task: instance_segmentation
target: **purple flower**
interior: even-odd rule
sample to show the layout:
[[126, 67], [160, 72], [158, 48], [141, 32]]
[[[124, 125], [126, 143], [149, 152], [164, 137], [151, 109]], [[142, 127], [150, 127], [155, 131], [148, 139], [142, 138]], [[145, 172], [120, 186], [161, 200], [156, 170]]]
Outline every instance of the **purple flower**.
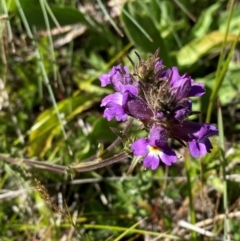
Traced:
[[206, 90], [204, 88], [204, 84], [202, 83], [194, 83], [194, 81], [195, 80], [191, 79], [191, 85], [192, 85], [189, 93], [189, 97], [199, 97], [205, 94]]
[[218, 131], [216, 127], [210, 124], [203, 123], [203, 124], [185, 121], [181, 125], [177, 126], [174, 126], [172, 129], [173, 136], [186, 142], [188, 142], [189, 149], [191, 154], [194, 158], [197, 158], [201, 156], [205, 156], [206, 154], [211, 152], [212, 146], [210, 141], [208, 138], [210, 137], [218, 134]]
[[198, 133], [198, 139], [194, 140], [189, 142], [189, 148], [191, 155], [195, 158], [199, 158], [200, 156], [204, 156], [208, 153], [211, 153], [211, 150], [213, 147], [208, 137], [219, 134], [218, 133], [218, 131], [215, 126], [208, 124], [203, 124], [201, 128]]
[[117, 66], [114, 66], [108, 74], [102, 74], [99, 78], [101, 82], [101, 86], [104, 87], [109, 84], [117, 83], [115, 84], [118, 85], [118, 83], [126, 82], [125, 83], [130, 81], [130, 76], [128, 67], [124, 66], [122, 66], [121, 64]]
[[109, 74], [104, 74], [99, 77], [101, 84], [103, 87], [111, 83], [116, 91], [116, 92], [107, 96], [102, 100], [101, 105], [102, 107], [106, 107], [103, 116], [109, 121], [113, 119], [114, 117], [118, 121], [124, 121], [126, 120], [128, 115], [126, 113], [122, 106], [123, 104], [123, 94], [127, 91], [128, 91], [134, 95], [138, 95], [138, 84], [137, 82], [133, 82], [132, 77], [129, 72], [129, 71], [128, 67], [120, 65], [113, 67]]
[[122, 66], [121, 64], [117, 66], [116, 67], [115, 65], [109, 73], [110, 74], [104, 74], [99, 77], [99, 78], [101, 82], [101, 86], [104, 87], [109, 84], [112, 84], [116, 92], [124, 93], [127, 90], [131, 91], [133, 94], [137, 95], [138, 93], [138, 83], [133, 81], [132, 75], [129, 72], [129, 68], [126, 66]]
[[189, 93], [191, 88], [191, 80], [188, 76], [184, 75], [181, 78], [176, 67], [173, 67], [172, 70], [172, 75], [170, 83], [171, 89], [170, 87], [171, 93], [174, 97], [175, 95], [175, 99], [177, 100], [181, 100], [181, 99], [189, 97]]
[[172, 67], [172, 69], [168, 69], [164, 74], [164, 77], [168, 79], [169, 77], [170, 79], [170, 84], [172, 92], [172, 95], [175, 95], [177, 100], [184, 98], [193, 97], [195, 96], [196, 97], [202, 96], [206, 92], [204, 88], [204, 84], [202, 83], [194, 83], [193, 79], [187, 74], [185, 74], [181, 76], [180, 75], [177, 67]]
[[131, 146], [131, 148], [135, 156], [143, 156], [144, 160], [143, 159], [143, 164], [146, 168], [150, 168], [154, 170], [159, 166], [160, 162], [162, 162], [167, 165], [169, 166], [177, 161], [177, 157], [174, 151], [169, 147], [168, 147], [166, 143], [168, 138], [168, 131], [162, 127], [158, 125], [156, 125], [152, 127], [150, 131], [150, 135], [149, 139], [147, 138], [142, 138], [135, 141]]
[[111, 94], [105, 97], [102, 101], [101, 106], [105, 106], [107, 108], [105, 108], [103, 116], [109, 121], [113, 119], [114, 118], [116, 118], [117, 121], [124, 121], [127, 119], [127, 115], [124, 110], [122, 106], [123, 96], [121, 93], [117, 92], [113, 93], [115, 94]]
[[142, 156], [144, 166], [153, 170], [157, 168], [161, 162], [167, 165], [177, 162], [177, 157], [175, 153], [167, 144], [168, 138], [172, 138], [177, 140], [184, 145], [187, 143], [192, 156], [196, 158], [206, 155], [206, 153], [211, 152], [212, 146], [209, 137], [218, 134], [218, 130], [212, 125], [205, 123], [201, 124], [187, 121], [188, 116], [192, 113], [192, 102], [189, 97], [201, 97], [205, 92], [203, 83], [194, 83], [193, 79], [187, 74], [180, 75], [177, 67], [173, 67], [166, 70], [164, 68], [163, 62], [158, 56], [159, 52], [158, 50], [145, 61], [137, 54], [139, 60], [138, 64], [133, 66], [133, 74], [130, 73], [128, 67], [120, 65], [114, 66], [108, 74], [104, 74], [99, 77], [102, 87], [111, 84], [116, 92], [103, 98], [100, 106], [105, 107], [103, 116], [109, 121], [115, 118], [118, 121], [124, 121], [130, 116], [140, 121], [145, 130], [151, 130], [147, 138], [142, 138], [132, 143], [131, 148], [135, 156]]
[[194, 96], [200, 96], [205, 93], [205, 89], [203, 88], [203, 84], [199, 83], [195, 84], [189, 75], [185, 74], [181, 76], [180, 75], [177, 67], [173, 67], [170, 69], [165, 70], [167, 71], [162, 72], [161, 79], [165, 82], [164, 87], [159, 89], [164, 93], [159, 92], [159, 98], [161, 99], [160, 106], [159, 110], [157, 112], [156, 117], [163, 120], [164, 122], [175, 123], [180, 123], [184, 121], [188, 117], [192, 110], [192, 103], [189, 97]]

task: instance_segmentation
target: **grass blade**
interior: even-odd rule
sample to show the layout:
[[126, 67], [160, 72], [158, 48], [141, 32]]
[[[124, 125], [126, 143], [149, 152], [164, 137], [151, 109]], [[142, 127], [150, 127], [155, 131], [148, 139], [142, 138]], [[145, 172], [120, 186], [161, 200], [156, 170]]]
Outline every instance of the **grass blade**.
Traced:
[[98, 3], [103, 12], [108, 19], [111, 24], [120, 36], [123, 37], [124, 35], [122, 32], [117, 26], [111, 17], [103, 4], [101, 0], [97, 0]]
[[228, 196], [227, 192], [228, 188], [227, 187], [226, 170], [227, 162], [225, 156], [224, 134], [224, 129], [222, 113], [221, 107], [219, 103], [218, 104], [218, 119], [219, 137], [220, 144], [221, 160], [222, 167], [223, 185], [223, 205], [225, 213], [224, 222], [224, 240], [230, 240], [229, 236], [230, 232], [230, 224], [228, 218]]
[[33, 37], [33, 35], [22, 8], [19, 0], [15, 0], [18, 10], [22, 19], [24, 25], [26, 29], [28, 37], [31, 39], [32, 43], [35, 48], [35, 51], [36, 57], [38, 61], [40, 70], [42, 74], [44, 82], [45, 83], [52, 101], [53, 105], [57, 115], [59, 123], [60, 123], [62, 132], [65, 140], [67, 137], [58, 108], [57, 109], [57, 104], [48, 78], [39, 50], [37, 45]]
[[213, 90], [211, 94], [210, 101], [207, 112], [206, 122], [210, 122], [211, 118], [211, 114], [213, 109], [213, 107], [218, 91], [220, 88], [222, 84], [232, 56], [234, 50], [238, 41], [239, 36], [240, 32], [239, 32], [238, 36], [233, 44], [229, 53], [226, 61], [223, 63], [225, 48], [227, 40], [228, 33], [233, 11], [234, 4], [234, 0], [231, 0], [230, 5], [229, 13], [227, 23], [227, 28], [225, 34], [224, 40], [222, 43], [222, 45], [216, 73], [216, 77], [214, 86]]

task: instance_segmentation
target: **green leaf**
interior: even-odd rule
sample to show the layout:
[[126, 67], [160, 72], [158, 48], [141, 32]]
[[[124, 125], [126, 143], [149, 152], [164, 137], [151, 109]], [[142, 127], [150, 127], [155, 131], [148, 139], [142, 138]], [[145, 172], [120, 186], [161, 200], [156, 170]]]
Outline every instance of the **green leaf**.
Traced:
[[[28, 150], [30, 156], [38, 156], [42, 157], [49, 148], [51, 148], [54, 136], [60, 133], [61, 127], [57, 117], [56, 111], [52, 108], [45, 111], [40, 114], [31, 130], [29, 137], [29, 142], [30, 142]], [[63, 116], [63, 120], [68, 121], [70, 120], [78, 114], [90, 108], [96, 102], [100, 101], [100, 98], [95, 95], [88, 94], [87, 96], [77, 96], [61, 101], [58, 105], [58, 109], [61, 116]]]
[[[76, 9], [75, 9], [68, 7], [63, 7], [53, 6], [54, 5], [50, 6], [51, 10], [58, 22], [61, 26], [74, 24], [79, 23], [86, 24], [84, 25], [89, 25], [84, 16], [81, 12]], [[20, 3], [28, 22], [32, 25], [36, 26], [38, 28], [42, 29], [46, 29], [46, 27], [42, 10], [40, 4], [38, 0], [20, 0]], [[17, 9], [15, 4], [13, 4], [10, 8], [13, 12], [17, 12]], [[49, 18], [50, 27], [56, 27], [54, 23], [50, 17]], [[14, 2], [16, 1], [11, 1]]]
[[[198, 38], [195, 39], [186, 45], [178, 52], [176, 57], [177, 59], [178, 65], [182, 67], [188, 67], [194, 64], [199, 60], [205, 55], [209, 54], [212, 50], [214, 50], [218, 49], [224, 40], [225, 36], [225, 33], [214, 31], [202, 37]], [[237, 36], [233, 34], [228, 34], [227, 36], [226, 43], [233, 43], [237, 38]]]
[[[239, 30], [240, 14], [239, 15], [240, 9], [240, 5], [238, 4], [237, 3], [234, 7], [232, 14], [231, 20], [229, 24], [229, 32], [231, 33], [238, 34]], [[229, 9], [227, 9], [220, 17], [218, 22], [219, 26], [219, 31], [226, 32], [227, 26], [227, 21], [229, 13]]]
[[203, 36], [204, 35], [208, 32], [210, 27], [213, 22], [212, 20], [214, 16], [214, 15], [219, 9], [222, 3], [218, 2], [212, 5], [204, 11], [202, 13], [198, 20], [194, 26], [191, 31], [190, 38], [190, 39]]
[[[231, 103], [237, 96], [239, 92], [239, 88], [240, 70], [238, 66], [232, 63], [231, 63], [225, 76], [220, 89], [219, 88], [218, 97], [222, 105], [225, 105]], [[202, 82], [204, 83], [207, 90], [207, 94], [202, 97], [203, 102], [203, 106], [205, 106], [205, 109], [209, 104], [209, 99], [215, 83], [215, 77], [216, 73], [214, 72], [203, 78], [198, 78], [194, 80], [197, 82]]]

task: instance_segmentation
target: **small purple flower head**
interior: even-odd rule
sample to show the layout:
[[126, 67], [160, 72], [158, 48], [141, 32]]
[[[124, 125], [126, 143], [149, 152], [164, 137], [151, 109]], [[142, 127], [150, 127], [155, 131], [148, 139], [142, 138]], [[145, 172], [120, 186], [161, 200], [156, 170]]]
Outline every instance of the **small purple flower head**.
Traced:
[[189, 142], [189, 148], [191, 155], [195, 158], [199, 158], [200, 156], [204, 156], [208, 153], [211, 153], [211, 150], [213, 147], [209, 139], [208, 138], [210, 137], [218, 134], [218, 131], [215, 126], [208, 124], [202, 124], [201, 128], [197, 134], [197, 139], [193, 140]]
[[127, 83], [130, 82], [130, 77], [129, 70], [127, 66], [123, 66], [120, 64], [121, 65], [114, 66], [108, 74], [102, 74], [99, 78], [101, 82], [101, 86], [104, 87], [109, 84], [117, 83], [115, 84], [118, 85], [118, 83], [122, 83], [125, 82], [125, 84], [129, 84]]
[[153, 126], [150, 131], [150, 135], [149, 138], [143, 138], [136, 140], [133, 144], [132, 142], [131, 148], [135, 156], [143, 156], [144, 160], [143, 159], [143, 164], [146, 168], [150, 168], [154, 171], [159, 166], [160, 162], [163, 162], [164, 164], [169, 166], [177, 161], [177, 157], [174, 151], [168, 146], [167, 146], [166, 142], [168, 138], [168, 134], [167, 130], [160, 126]]
[[200, 156], [204, 156], [208, 153], [210, 153], [212, 148], [213, 148], [209, 139], [208, 138], [210, 137], [218, 134], [218, 131], [216, 127], [210, 124], [203, 123], [203, 124], [185, 121], [179, 126], [174, 126], [172, 130], [173, 136], [186, 142], [188, 142], [189, 149], [191, 154], [194, 158], [199, 158]]
[[138, 83], [133, 81], [132, 76], [130, 75], [128, 67], [120, 65], [113, 67], [109, 74], [104, 74], [99, 77], [101, 84], [103, 87], [111, 83], [116, 91], [116, 92], [107, 96], [102, 100], [101, 105], [102, 107], [106, 107], [103, 116], [109, 121], [113, 119], [114, 117], [118, 121], [124, 121], [128, 118], [126, 117], [128, 116], [126, 112], [123, 108], [123, 94], [127, 91], [131, 93], [133, 95], [137, 95], [138, 93]]
[[189, 92], [189, 97], [199, 97], [205, 94], [206, 90], [204, 88], [204, 84], [202, 83], [194, 83], [193, 79], [191, 79], [191, 88]]
[[102, 87], [111, 84], [116, 92], [102, 99], [101, 106], [105, 107], [104, 116], [109, 121], [115, 118], [118, 121], [124, 121], [130, 116], [140, 121], [145, 129], [150, 131], [148, 138], [142, 138], [132, 143], [131, 148], [135, 156], [142, 156], [144, 166], [153, 170], [157, 168], [161, 162], [167, 165], [177, 162], [177, 157], [175, 153], [167, 144], [168, 138], [172, 138], [178, 140], [184, 145], [185, 141], [188, 145], [191, 155], [196, 158], [202, 156], [211, 151], [212, 147], [209, 137], [218, 134], [218, 130], [212, 125], [205, 123], [201, 124], [187, 121], [188, 116], [192, 113], [192, 102], [189, 97], [201, 97], [205, 92], [203, 83], [194, 83], [193, 79], [187, 74], [180, 75], [177, 66], [164, 70], [163, 62], [158, 56], [159, 52], [158, 50], [145, 61], [137, 54], [139, 61], [137, 65], [133, 65], [135, 73], [131, 74], [128, 67], [120, 65], [113, 67], [109, 74], [104, 74], [99, 77]]
[[124, 93], [127, 90], [131, 91], [133, 94], [137, 95], [138, 93], [138, 83], [133, 81], [132, 75], [129, 72], [129, 68], [126, 66], [122, 66], [121, 64], [117, 66], [116, 67], [115, 65], [109, 73], [110, 74], [104, 74], [99, 77], [99, 78], [101, 82], [101, 86], [104, 87], [109, 84], [112, 84], [116, 92]]
[[164, 74], [164, 77], [168, 79], [170, 79], [170, 84], [172, 92], [172, 94], [174, 94], [176, 95], [176, 99], [179, 100], [184, 98], [193, 97], [198, 97], [202, 96], [206, 92], [204, 88], [204, 84], [200, 83], [194, 83], [193, 79], [187, 74], [185, 74], [181, 76], [180, 75], [177, 67], [172, 67], [172, 69], [168, 69]]
[[114, 118], [116, 118], [117, 121], [126, 121], [127, 117], [127, 115], [122, 106], [123, 99], [123, 95], [121, 93], [117, 92], [113, 93], [115, 94], [111, 94], [105, 97], [102, 101], [101, 106], [105, 106], [107, 108], [105, 108], [103, 116], [109, 121], [113, 119]]
[[185, 98], [189, 97], [189, 93], [191, 89], [191, 80], [187, 75], [183, 75], [182, 77], [179, 75], [177, 67], [173, 67], [172, 70], [172, 74], [170, 82], [170, 90], [172, 95], [175, 96], [176, 101], [178, 101], [184, 98]]

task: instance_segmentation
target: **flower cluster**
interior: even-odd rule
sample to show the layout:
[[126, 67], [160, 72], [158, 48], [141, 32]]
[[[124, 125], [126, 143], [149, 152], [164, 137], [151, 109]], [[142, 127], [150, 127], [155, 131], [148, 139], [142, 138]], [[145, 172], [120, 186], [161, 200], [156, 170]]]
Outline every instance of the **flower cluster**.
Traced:
[[177, 162], [177, 157], [174, 151], [168, 145], [168, 139], [172, 138], [177, 140], [184, 145], [187, 143], [191, 154], [195, 159], [211, 151], [212, 147], [209, 137], [219, 133], [215, 126], [205, 123], [202, 124], [188, 121], [187, 118], [192, 112], [192, 103], [189, 97], [199, 97], [206, 93], [202, 83], [194, 83], [193, 79], [187, 74], [180, 75], [176, 66], [166, 70], [162, 60], [158, 58], [158, 49], [154, 55], [149, 57], [148, 61], [143, 61], [138, 55], [139, 63], [134, 68], [134, 72], [132, 75], [127, 67], [120, 65], [113, 67], [109, 74], [104, 74], [99, 77], [102, 87], [111, 84], [116, 92], [107, 96], [102, 101], [101, 106], [105, 107], [104, 116], [109, 121], [115, 118], [118, 121], [124, 121], [130, 116], [141, 121], [145, 129], [150, 135], [146, 138], [142, 138], [135, 141], [131, 146], [134, 155], [143, 157], [143, 165], [148, 168], [155, 169], [159, 166], [160, 161], [167, 165]]

